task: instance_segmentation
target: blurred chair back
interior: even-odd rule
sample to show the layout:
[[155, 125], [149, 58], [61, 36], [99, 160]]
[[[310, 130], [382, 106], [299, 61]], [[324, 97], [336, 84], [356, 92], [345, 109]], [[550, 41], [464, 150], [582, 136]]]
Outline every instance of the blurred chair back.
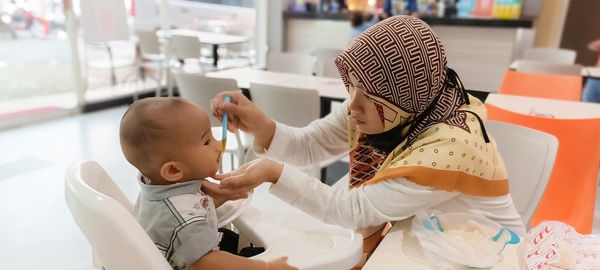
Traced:
[[150, 269], [161, 270], [172, 269], [164, 257], [131, 213], [133, 205], [126, 197], [110, 177], [96, 161], [85, 161], [71, 165], [66, 171], [65, 192], [66, 202], [71, 213], [77, 224], [91, 245], [94, 253], [94, 266], [98, 267], [102, 266], [106, 269]]
[[[289, 88], [262, 84], [250, 83], [250, 92], [253, 103], [264, 112], [266, 116], [278, 122], [295, 127], [303, 127], [318, 119], [320, 114], [320, 99], [318, 91], [314, 89]], [[314, 177], [320, 178], [321, 164], [313, 164], [299, 168]], [[329, 164], [335, 160], [331, 160]], [[329, 165], [324, 163], [324, 166]]]
[[201, 55], [201, 45], [197, 37], [194, 36], [180, 35], [175, 34], [171, 36], [170, 41], [171, 47], [173, 51], [174, 56], [178, 59], [182, 60], [190, 58], [199, 59]]
[[526, 227], [530, 230], [531, 219], [543, 195], [552, 172], [558, 147], [558, 140], [553, 135], [533, 129], [517, 125], [494, 121], [486, 121], [485, 125], [486, 129], [494, 138], [496, 142], [498, 150], [507, 169], [510, 191], [514, 204]]
[[297, 127], [303, 127], [307, 125], [311, 122], [319, 118], [320, 108], [320, 99], [318, 91], [314, 89], [306, 89], [283, 87], [262, 84], [250, 83], [250, 91], [253, 103], [264, 112], [266, 116], [284, 124]]
[[181, 71], [173, 71], [173, 75], [179, 90], [180, 96], [198, 105], [204, 109], [209, 116], [212, 126], [220, 126], [221, 124], [218, 119], [214, 118], [210, 112], [210, 102], [218, 93], [225, 91], [239, 91], [239, 88], [235, 79], [214, 78], [203, 76], [202, 74], [188, 73]]
[[310, 55], [293, 53], [282, 53], [270, 52], [267, 57], [267, 64], [266, 69], [271, 71], [302, 74], [303, 75], [313, 75], [314, 70], [316, 62], [316, 57]]
[[[144, 74], [140, 77], [145, 80], [145, 76], [149, 70], [155, 72], [155, 74], [148, 74], [156, 81], [156, 96], [161, 96], [163, 72], [166, 66], [164, 54], [161, 49], [161, 45], [158, 37], [153, 30], [138, 29], [134, 31], [137, 38], [141, 57], [138, 61], [138, 69]], [[137, 99], [137, 89], [133, 96]]]
[[[554, 168], [544, 194], [532, 218], [531, 228], [546, 220], [557, 220], [573, 226], [579, 233], [586, 234], [591, 233], [593, 221], [597, 187], [598, 167], [600, 163], [600, 118], [576, 119], [560, 119], [526, 115], [506, 110], [487, 103], [488, 119], [496, 121], [506, 122], [528, 127], [554, 135], [558, 140], [559, 144]], [[522, 151], [523, 155], [527, 155], [526, 151]]]
[[566, 64], [558, 64], [544, 61], [532, 60], [517, 60], [516, 63], [516, 70], [520, 72], [532, 73], [547, 74], [563, 75], [574, 76], [581, 76], [583, 66], [578, 64], [572, 64], [574, 65]]
[[526, 49], [524, 55], [523, 59], [534, 60], [546, 61], [561, 64], [574, 64], [576, 56], [576, 51], [568, 49], [541, 48], [529, 48], [531, 49]]
[[222, 47], [227, 50], [227, 55], [231, 57], [245, 58], [249, 60], [254, 56], [255, 52], [252, 47], [254, 42], [253, 31], [250, 31], [242, 29], [234, 29], [226, 31], [228, 35], [241, 36], [248, 37], [248, 42], [230, 44], [226, 44]]
[[313, 54], [316, 58], [315, 75], [323, 77], [327, 77], [340, 78], [339, 72], [334, 62], [336, 57], [344, 51], [340, 49], [328, 48], [321, 48], [313, 51]]
[[139, 29], [135, 31], [135, 35], [137, 36], [140, 48], [142, 55], [146, 58], [153, 58], [157, 56], [162, 56], [161, 45], [159, 41], [158, 37], [154, 31], [148, 30]]
[[519, 59], [523, 59], [524, 57], [525, 50], [532, 48], [534, 43], [535, 35], [535, 28], [521, 28], [521, 27], [516, 30], [515, 42], [513, 44], [512, 54], [511, 58], [511, 62]]
[[582, 85], [582, 76], [574, 76], [547, 74], [528, 73], [509, 70], [505, 74], [504, 78], [499, 90], [499, 94], [504, 94], [555, 99], [577, 101], [581, 101]]

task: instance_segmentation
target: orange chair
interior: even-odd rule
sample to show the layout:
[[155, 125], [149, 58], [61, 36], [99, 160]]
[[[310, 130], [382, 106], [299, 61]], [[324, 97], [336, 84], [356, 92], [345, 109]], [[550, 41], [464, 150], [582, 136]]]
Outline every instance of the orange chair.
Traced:
[[508, 70], [505, 74], [504, 78], [499, 90], [499, 94], [506, 94], [524, 96], [545, 98], [575, 101], [581, 101], [582, 85], [582, 76], [573, 76], [549, 74], [526, 73], [512, 70]]
[[546, 220], [557, 220], [573, 226], [579, 233], [586, 234], [591, 233], [595, 206], [598, 169], [600, 162], [600, 118], [576, 119], [564, 119], [548, 118], [526, 115], [506, 110], [490, 104], [484, 104], [488, 110], [488, 119], [497, 121], [506, 122], [528, 127], [552, 134], [558, 139], [559, 145], [554, 167], [545, 192], [531, 221], [531, 228]]

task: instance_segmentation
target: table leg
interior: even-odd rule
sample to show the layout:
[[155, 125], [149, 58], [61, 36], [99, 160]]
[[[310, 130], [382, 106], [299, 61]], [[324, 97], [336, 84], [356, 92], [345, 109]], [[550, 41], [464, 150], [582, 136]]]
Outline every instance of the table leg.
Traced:
[[108, 43], [104, 46], [106, 46], [108, 52], [109, 58], [110, 67], [111, 77], [111, 85], [114, 86], [117, 84], [116, 76], [115, 73], [115, 69], [113, 61], [113, 54], [110, 46]]
[[218, 59], [218, 46], [220, 45], [216, 44], [214, 44], [212, 45], [213, 53], [212, 51], [213, 57], [213, 66], [216, 67], [217, 67]]

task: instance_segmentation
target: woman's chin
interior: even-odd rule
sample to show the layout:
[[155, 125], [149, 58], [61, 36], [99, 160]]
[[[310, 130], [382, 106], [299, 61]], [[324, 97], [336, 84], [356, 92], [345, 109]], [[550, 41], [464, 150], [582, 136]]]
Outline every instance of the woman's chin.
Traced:
[[375, 131], [371, 128], [367, 127], [361, 127], [360, 125], [356, 127], [358, 128], [358, 129], [361, 133], [365, 134], [370, 135], [381, 133]]

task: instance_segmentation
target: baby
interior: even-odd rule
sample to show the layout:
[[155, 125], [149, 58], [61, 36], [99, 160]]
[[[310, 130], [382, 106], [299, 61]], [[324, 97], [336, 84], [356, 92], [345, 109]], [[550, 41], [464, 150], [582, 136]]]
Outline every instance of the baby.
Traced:
[[122, 150], [128, 162], [138, 169], [141, 175], [137, 180], [142, 187], [133, 211], [135, 217], [174, 269], [295, 269], [286, 263], [286, 257], [267, 262], [249, 259], [219, 250], [220, 241], [217, 226], [217, 218], [215, 209], [229, 199], [240, 199], [242, 196], [223, 198], [212, 198], [201, 191], [204, 178], [214, 176], [218, 170], [221, 155], [220, 142], [213, 137], [208, 116], [202, 108], [181, 98], [169, 97], [140, 99], [132, 104], [122, 118], [120, 126], [120, 141]]

